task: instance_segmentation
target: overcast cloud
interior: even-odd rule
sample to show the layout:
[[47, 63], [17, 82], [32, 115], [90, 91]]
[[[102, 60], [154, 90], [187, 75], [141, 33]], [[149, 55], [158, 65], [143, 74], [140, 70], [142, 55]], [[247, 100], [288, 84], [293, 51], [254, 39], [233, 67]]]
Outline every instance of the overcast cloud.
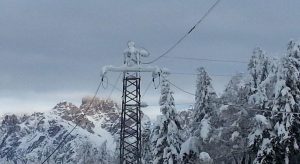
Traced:
[[[64, 100], [79, 104], [82, 97], [93, 94], [98, 82], [101, 68], [105, 65], [118, 65], [122, 63], [122, 54], [128, 40], [134, 40], [138, 46], [146, 47], [151, 53], [150, 58], [154, 58], [162, 53], [189, 29], [206, 11], [215, 2], [210, 0], [172, 0], [167, 1], [155, 0], [88, 0], [84, 1], [80, 0], [0, 0], [0, 113], [36, 111], [50, 109], [59, 101]], [[288, 41], [293, 38], [299, 39], [300, 12], [299, 11], [300, 1], [296, 0], [223, 0], [208, 17], [186, 40], [170, 53], [168, 57], [177, 56], [247, 61], [251, 55], [253, 48], [259, 46], [266, 50], [268, 55], [281, 56], [284, 52]], [[190, 61], [183, 61], [167, 58], [163, 58], [155, 65], [167, 67], [172, 72], [183, 72], [194, 73], [197, 67], [204, 66], [211, 75], [228, 74], [233, 74], [246, 71], [246, 64]], [[195, 76], [186, 76], [172, 75], [171, 80], [178, 85], [187, 90], [194, 92]], [[224, 76], [212, 76], [217, 93], [221, 93], [230, 77]], [[174, 89], [176, 103], [192, 103], [194, 98]], [[144, 98], [149, 104], [156, 105], [159, 92], [152, 87]], [[117, 90], [112, 94], [115, 100], [120, 101], [121, 93]], [[100, 91], [100, 97], [107, 96], [110, 92], [110, 88]], [[142, 81], [144, 90], [150, 79], [148, 74]], [[115, 80], [117, 75], [113, 75], [108, 79], [112, 84]]]

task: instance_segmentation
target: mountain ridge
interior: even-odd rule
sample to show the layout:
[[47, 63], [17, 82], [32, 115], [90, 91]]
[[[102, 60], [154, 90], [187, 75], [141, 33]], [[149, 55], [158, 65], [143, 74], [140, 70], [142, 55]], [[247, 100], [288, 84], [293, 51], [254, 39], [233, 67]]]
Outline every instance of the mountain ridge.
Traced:
[[65, 141], [55, 154], [49, 159], [48, 163], [60, 163], [64, 162], [71, 163], [95, 163], [101, 161], [111, 162], [114, 160], [112, 156], [116, 148], [116, 144], [119, 122], [118, 112], [119, 108], [117, 104], [111, 100], [103, 100], [96, 98], [89, 109], [88, 107], [91, 100], [88, 96], [82, 99], [82, 104], [78, 107], [71, 103], [64, 101], [57, 104], [51, 111], [43, 112], [37, 112], [27, 115], [17, 115], [13, 114], [9, 115], [3, 115], [1, 120], [0, 131], [0, 163], [8, 164], [13, 163], [40, 163], [55, 149], [70, 130], [78, 123], [78, 126], [73, 133], [68, 136]]

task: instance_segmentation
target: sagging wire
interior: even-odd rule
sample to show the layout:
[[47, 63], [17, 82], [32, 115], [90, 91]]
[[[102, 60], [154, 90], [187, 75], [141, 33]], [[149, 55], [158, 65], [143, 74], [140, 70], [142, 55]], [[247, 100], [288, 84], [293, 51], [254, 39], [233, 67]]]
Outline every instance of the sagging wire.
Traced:
[[[108, 82], [108, 85], [112, 86], [112, 89], [107, 99], [110, 99], [115, 89], [121, 90], [116, 87], [121, 77], [122, 73], [120, 73], [117, 78], [114, 84], [113, 85]], [[121, 91], [122, 93], [122, 90]]]
[[149, 82], [146, 89], [142, 95], [142, 97], [144, 97], [149, 89], [153, 81], [153, 80]]
[[195, 25], [191, 27], [191, 29], [186, 32], [183, 36], [179, 38], [180, 39], [176, 42], [168, 49], [162, 54], [156, 58], [151, 61], [142, 63], [143, 64], [151, 64], [157, 61], [168, 54], [169, 53], [179, 45], [186, 37], [190, 35], [201, 22], [203, 22], [203, 21], [213, 10], [218, 4], [221, 0], [217, 0], [207, 11], [196, 23]]

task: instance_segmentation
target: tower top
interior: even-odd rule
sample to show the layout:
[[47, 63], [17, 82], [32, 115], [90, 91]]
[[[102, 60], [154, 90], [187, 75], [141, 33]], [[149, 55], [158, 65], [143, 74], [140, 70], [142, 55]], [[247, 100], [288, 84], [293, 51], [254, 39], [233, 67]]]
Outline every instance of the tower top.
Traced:
[[141, 58], [144, 57], [148, 57], [150, 54], [146, 49], [142, 48], [138, 48], [135, 46], [135, 42], [131, 41], [130, 40], [127, 44], [128, 47], [124, 50], [124, 63], [125, 65], [130, 67], [137, 66], [141, 64]]
[[124, 57], [124, 61], [123, 65], [119, 66], [111, 66], [113, 65], [104, 66], [102, 69], [102, 78], [109, 72], [124, 72], [122, 73], [131, 72], [148, 72], [152, 73], [153, 78], [156, 78], [159, 74], [160, 76], [161, 69], [155, 66], [148, 66], [150, 65], [145, 66], [141, 64], [141, 59], [149, 56], [151, 54], [144, 48], [138, 48], [136, 47], [134, 42], [133, 41], [129, 41], [127, 44], [128, 47], [125, 49], [123, 53]]

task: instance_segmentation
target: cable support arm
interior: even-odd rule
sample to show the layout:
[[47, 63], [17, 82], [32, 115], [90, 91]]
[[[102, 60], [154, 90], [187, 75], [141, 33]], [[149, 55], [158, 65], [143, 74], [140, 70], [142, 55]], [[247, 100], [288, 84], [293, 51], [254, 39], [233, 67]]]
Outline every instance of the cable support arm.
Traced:
[[152, 72], [152, 77], [155, 78], [159, 76], [161, 71], [162, 70], [158, 67], [154, 66], [142, 66], [138, 65], [129, 67], [125, 65], [117, 67], [115, 66], [110, 65], [108, 66], [103, 67], [102, 72], [102, 79], [106, 76], [108, 72], [121, 72], [125, 73], [130, 72]]

